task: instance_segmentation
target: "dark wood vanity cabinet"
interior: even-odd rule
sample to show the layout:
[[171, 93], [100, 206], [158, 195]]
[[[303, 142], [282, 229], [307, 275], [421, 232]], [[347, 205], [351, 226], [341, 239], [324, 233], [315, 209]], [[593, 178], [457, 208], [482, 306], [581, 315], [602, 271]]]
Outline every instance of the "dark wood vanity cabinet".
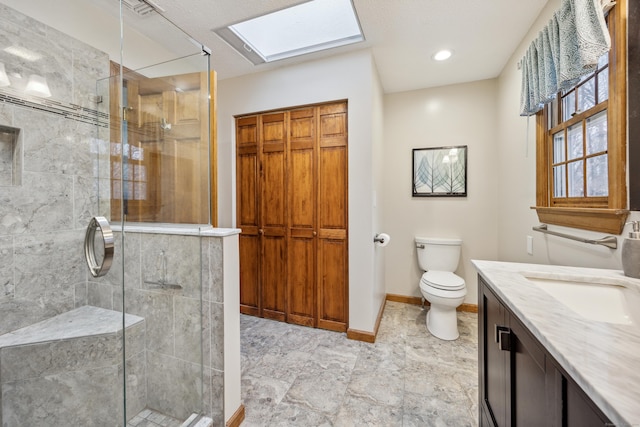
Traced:
[[479, 356], [479, 421], [481, 427], [532, 426], [547, 426], [578, 427], [611, 425], [605, 416], [558, 364], [522, 323], [491, 290], [479, 275], [478, 280], [478, 305], [479, 313], [478, 322]]

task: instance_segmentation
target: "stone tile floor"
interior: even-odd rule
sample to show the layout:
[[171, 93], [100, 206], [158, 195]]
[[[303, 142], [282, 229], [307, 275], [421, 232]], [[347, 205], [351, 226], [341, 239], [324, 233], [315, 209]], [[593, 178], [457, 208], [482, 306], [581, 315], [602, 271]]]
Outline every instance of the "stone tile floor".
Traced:
[[375, 344], [348, 340], [345, 334], [304, 327], [243, 315], [241, 321], [242, 395], [246, 413], [243, 427], [264, 426], [478, 426], [477, 314], [458, 313], [460, 337], [457, 341], [442, 341], [429, 334], [425, 325], [425, 311], [418, 306], [387, 301]]

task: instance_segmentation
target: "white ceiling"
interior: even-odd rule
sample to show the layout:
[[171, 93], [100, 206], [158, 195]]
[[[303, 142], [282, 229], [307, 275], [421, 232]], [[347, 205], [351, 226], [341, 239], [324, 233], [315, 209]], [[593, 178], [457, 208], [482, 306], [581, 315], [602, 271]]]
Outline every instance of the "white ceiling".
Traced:
[[[372, 51], [384, 91], [390, 93], [487, 79], [497, 77], [548, 0], [352, 0], [366, 40], [360, 43], [270, 63], [255, 66], [223, 41], [212, 30], [300, 3], [307, 0], [151, 0], [165, 10], [163, 15], [212, 51], [212, 65], [221, 80], [299, 63], [355, 50], [368, 49]], [[101, 32], [99, 16], [107, 12], [116, 21], [120, 2], [113, 0], [0, 0], [0, 1], [66, 32], [71, 24], [75, 24], [76, 36], [82, 40], [93, 38], [101, 41], [111, 39]], [[184, 52], [184, 40], [158, 23], [159, 17], [138, 18], [131, 11], [125, 21], [172, 51]], [[454, 50], [454, 56], [446, 62], [432, 61], [431, 56], [442, 48]], [[79, 17], [80, 23], [71, 18], [72, 13]], [[86, 24], [84, 29], [78, 29], [79, 24]], [[195, 47], [187, 42], [189, 50]], [[88, 8], [92, 4], [100, 9]], [[87, 14], [98, 16], [86, 18]]]
[[[497, 77], [548, 0], [353, 0], [366, 40], [361, 43], [291, 59], [255, 66], [222, 41], [212, 30], [299, 3], [301, 0], [153, 0], [167, 11], [163, 14], [192, 36], [212, 50], [212, 62], [220, 80], [298, 63], [350, 51], [368, 48], [372, 50], [384, 91], [389, 93], [479, 80]], [[454, 50], [454, 56], [444, 63], [432, 61], [431, 55], [443, 48]]]

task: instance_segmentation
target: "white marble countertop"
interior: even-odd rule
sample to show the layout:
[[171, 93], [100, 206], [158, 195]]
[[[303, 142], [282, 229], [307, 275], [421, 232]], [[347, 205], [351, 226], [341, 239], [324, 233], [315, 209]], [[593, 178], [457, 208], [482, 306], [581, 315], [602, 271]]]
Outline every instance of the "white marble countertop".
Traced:
[[622, 271], [559, 266], [472, 260], [479, 273], [495, 292], [530, 330], [555, 359], [613, 423], [620, 426], [640, 426], [640, 321], [629, 325], [604, 322], [586, 319], [572, 310], [527, 279], [522, 273], [541, 273], [561, 279], [576, 278], [589, 283], [606, 281], [627, 288], [632, 298], [626, 301], [635, 314], [640, 314], [640, 297], [640, 280], [626, 277]]

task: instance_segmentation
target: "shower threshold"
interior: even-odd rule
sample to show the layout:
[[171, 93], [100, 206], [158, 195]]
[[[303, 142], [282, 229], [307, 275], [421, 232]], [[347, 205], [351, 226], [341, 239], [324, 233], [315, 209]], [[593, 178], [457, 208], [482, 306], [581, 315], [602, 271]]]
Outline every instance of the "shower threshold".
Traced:
[[194, 414], [185, 421], [182, 421], [156, 411], [149, 409], [145, 409], [135, 416], [128, 422], [126, 427], [209, 427], [213, 425], [211, 418], [201, 416]]
[[159, 412], [148, 409], [145, 409], [128, 421], [127, 427], [183, 427], [184, 420], [179, 420], [163, 414]]

